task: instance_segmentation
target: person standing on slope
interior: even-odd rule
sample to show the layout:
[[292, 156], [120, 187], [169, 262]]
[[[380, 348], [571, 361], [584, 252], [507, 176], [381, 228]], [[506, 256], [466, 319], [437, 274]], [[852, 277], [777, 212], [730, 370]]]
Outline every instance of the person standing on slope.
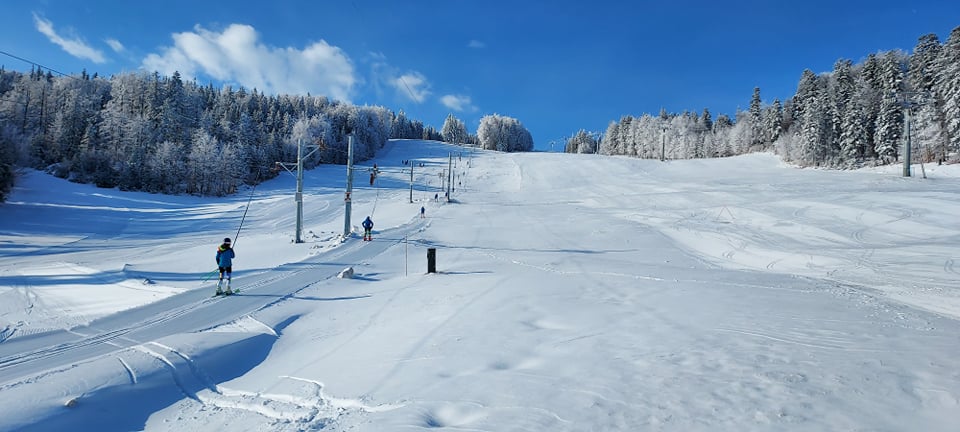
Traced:
[[370, 185], [373, 186], [375, 180], [380, 171], [376, 163], [375, 165], [374, 163], [373, 167], [370, 172]]
[[372, 241], [372, 234], [373, 222], [370, 216], [366, 216], [368, 217], [361, 223], [364, 229], [364, 234], [363, 241]]
[[217, 286], [216, 295], [224, 294], [222, 290], [222, 285], [224, 280], [224, 276], [226, 276], [226, 289], [225, 294], [230, 295], [233, 293], [231, 288], [232, 266], [232, 259], [235, 258], [235, 253], [231, 246], [231, 242], [230, 238], [224, 238], [223, 243], [217, 248], [216, 259], [219, 271], [219, 280]]

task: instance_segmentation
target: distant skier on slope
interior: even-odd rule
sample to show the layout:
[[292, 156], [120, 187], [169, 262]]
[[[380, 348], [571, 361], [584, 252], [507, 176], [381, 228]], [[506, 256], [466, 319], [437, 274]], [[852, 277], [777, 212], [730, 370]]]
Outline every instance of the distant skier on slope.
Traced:
[[372, 169], [370, 171], [370, 185], [373, 186], [374, 182], [380, 171], [377, 165], [378, 164], [374, 164]]
[[368, 217], [361, 223], [364, 229], [364, 234], [363, 241], [372, 241], [372, 234], [373, 222], [370, 216], [366, 216]]
[[[232, 259], [235, 258], [235, 253], [231, 246], [231, 238], [224, 238], [223, 243], [217, 248], [216, 259], [219, 271], [219, 280], [217, 286], [216, 295], [226, 294], [229, 295], [233, 293], [231, 288], [232, 268]], [[222, 285], [224, 280], [224, 276], [226, 276], [226, 292], [222, 291]]]

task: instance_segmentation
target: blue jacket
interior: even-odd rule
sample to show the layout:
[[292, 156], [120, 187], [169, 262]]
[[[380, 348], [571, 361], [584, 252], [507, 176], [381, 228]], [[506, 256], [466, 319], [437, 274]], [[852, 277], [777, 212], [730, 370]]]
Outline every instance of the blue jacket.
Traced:
[[223, 244], [218, 247], [216, 256], [216, 260], [219, 267], [232, 267], [232, 260], [235, 256], [234, 250], [227, 245]]
[[373, 225], [373, 223], [372, 221], [369, 217], [365, 219], [362, 224], [363, 227], [368, 230], [372, 229]]

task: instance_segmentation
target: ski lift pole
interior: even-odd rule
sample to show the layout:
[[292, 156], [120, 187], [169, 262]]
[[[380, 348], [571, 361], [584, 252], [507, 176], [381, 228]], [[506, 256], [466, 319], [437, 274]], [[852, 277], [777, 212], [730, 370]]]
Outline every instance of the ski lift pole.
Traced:
[[302, 243], [302, 226], [303, 204], [302, 194], [303, 184], [302, 138], [298, 143], [297, 174], [297, 181], [295, 197], [297, 207], [296, 208], [296, 226], [295, 243]]
[[347, 238], [351, 232], [351, 218], [352, 200], [351, 196], [352, 192], [353, 172], [353, 135], [352, 132], [348, 134], [348, 149], [347, 172], [346, 189], [344, 201], [345, 201], [345, 211], [344, 224], [343, 239]]
[[446, 201], [449, 202], [451, 198], [452, 178], [452, 153], [449, 153], [448, 164], [447, 174], [448, 178], [446, 192]]
[[414, 169], [415, 161], [411, 160], [410, 167], [410, 174], [409, 195], [409, 203], [413, 203], [413, 189], [414, 173]]
[[[276, 162], [276, 166], [279, 166], [295, 175], [297, 180], [295, 199], [297, 206], [296, 230], [295, 239], [295, 243], [302, 243], [301, 230], [302, 232], [302, 206], [303, 174], [303, 158], [309, 157], [321, 148], [317, 145], [313, 150], [304, 157], [302, 153], [302, 139], [298, 139], [298, 154], [296, 164], [291, 164], [280, 162]], [[296, 169], [296, 173], [292, 172], [288, 165], [293, 165]]]

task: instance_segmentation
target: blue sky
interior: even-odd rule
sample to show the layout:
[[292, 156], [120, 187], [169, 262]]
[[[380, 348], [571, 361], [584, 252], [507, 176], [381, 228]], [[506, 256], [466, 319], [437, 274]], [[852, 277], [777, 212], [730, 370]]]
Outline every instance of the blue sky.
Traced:
[[[418, 1], [188, 1], [138, 2], [134, 1], [4, 0], [0, 6], [0, 50], [64, 73], [96, 72], [102, 75], [144, 69], [195, 77], [199, 83], [233, 83], [271, 93], [307, 93], [330, 96], [353, 103], [386, 106], [439, 129], [449, 112], [463, 120], [474, 134], [482, 116], [495, 113], [517, 118], [531, 131], [538, 149], [562, 148], [563, 139], [582, 129], [602, 132], [609, 122], [627, 114], [691, 111], [734, 114], [738, 107], [747, 107], [753, 88], [759, 85], [764, 103], [793, 96], [802, 70], [829, 71], [838, 57], [859, 61], [872, 52], [895, 49], [911, 51], [921, 34], [936, 33], [942, 42], [960, 22], [960, 2], [952, 0], [892, 1], [662, 1]], [[8, 70], [29, 70], [31, 64], [0, 54], [0, 63]]]

